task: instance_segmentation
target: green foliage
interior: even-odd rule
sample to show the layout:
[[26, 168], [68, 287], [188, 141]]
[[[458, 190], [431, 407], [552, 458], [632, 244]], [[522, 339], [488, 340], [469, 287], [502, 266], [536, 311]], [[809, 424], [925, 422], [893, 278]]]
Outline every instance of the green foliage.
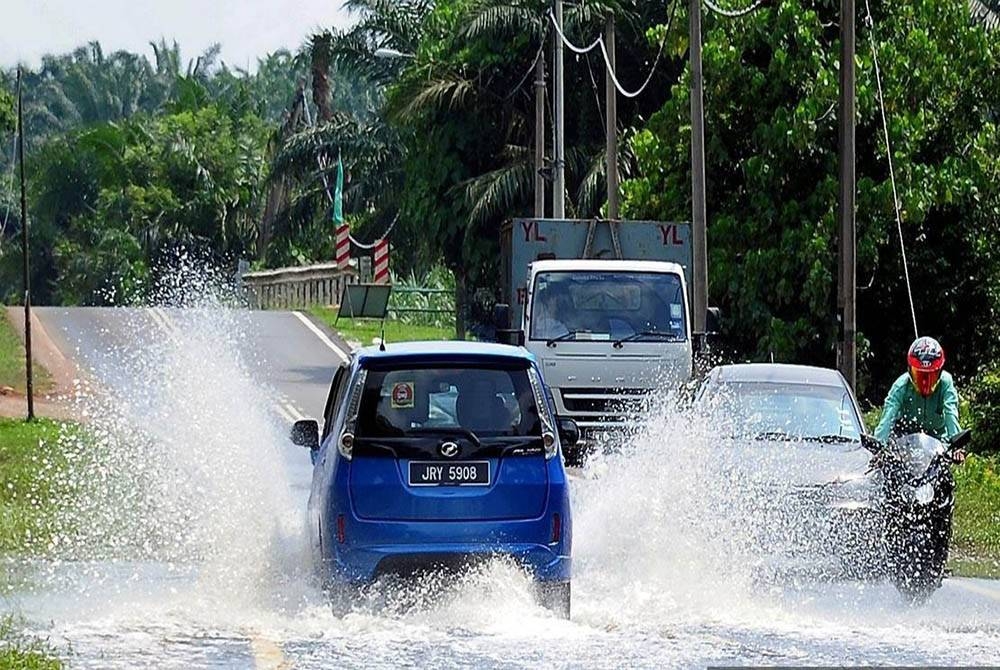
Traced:
[[5, 134], [14, 130], [16, 126], [16, 102], [13, 95], [7, 91], [4, 87], [0, 86], [0, 133]]
[[[823, 0], [783, 0], [736, 21], [707, 15], [704, 46], [710, 287], [712, 301], [724, 308], [729, 339], [741, 355], [832, 365], [836, 326], [837, 188], [837, 4]], [[996, 279], [1000, 205], [1000, 137], [996, 125], [1000, 91], [990, 84], [1000, 73], [1000, 48], [970, 21], [964, 0], [882, 4], [875, 18], [875, 35], [881, 64], [908, 251], [921, 330], [943, 339], [956, 372], [968, 374], [976, 361], [995, 352], [996, 328], [992, 315], [1000, 305]], [[869, 46], [872, 33], [863, 29], [858, 36], [858, 226], [859, 326], [870, 352], [861, 369], [871, 376], [870, 391], [876, 398], [899, 371], [896, 363], [912, 338]], [[687, 220], [690, 210], [689, 74], [685, 71], [669, 100], [632, 142], [642, 176], [625, 183], [624, 212], [630, 217]]]
[[968, 413], [964, 427], [971, 428], [973, 433], [970, 451], [982, 454], [995, 454], [1000, 451], [1000, 370], [992, 369], [981, 373], [972, 379], [963, 392], [964, 398], [968, 399]]
[[[444, 267], [436, 266], [419, 278], [414, 272], [402, 280], [397, 277], [393, 279], [393, 290], [390, 296], [389, 313], [398, 321], [409, 324], [430, 326], [454, 332], [455, 324], [455, 279], [453, 274]], [[413, 312], [405, 310], [441, 310], [433, 312]]]
[[54, 655], [54, 650], [45, 642], [23, 633], [19, 620], [12, 615], [6, 614], [0, 617], [0, 670], [58, 670], [63, 667], [63, 663]]

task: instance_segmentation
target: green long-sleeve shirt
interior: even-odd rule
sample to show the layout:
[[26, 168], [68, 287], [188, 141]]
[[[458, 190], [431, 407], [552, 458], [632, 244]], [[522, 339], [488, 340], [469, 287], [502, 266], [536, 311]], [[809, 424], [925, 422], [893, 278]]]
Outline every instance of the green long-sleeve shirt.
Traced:
[[907, 373], [902, 374], [892, 386], [885, 400], [882, 416], [874, 433], [877, 439], [884, 442], [888, 439], [893, 428], [898, 420], [911, 421], [919, 429], [940, 439], [949, 439], [960, 431], [959, 418], [959, 398], [951, 375], [947, 372], [942, 371], [940, 380], [933, 394], [925, 398], [916, 391]]

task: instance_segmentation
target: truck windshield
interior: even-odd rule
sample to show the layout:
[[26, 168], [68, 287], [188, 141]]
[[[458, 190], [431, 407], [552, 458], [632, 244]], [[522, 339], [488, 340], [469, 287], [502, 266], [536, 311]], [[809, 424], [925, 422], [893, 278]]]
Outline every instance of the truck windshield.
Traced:
[[615, 340], [662, 342], [671, 340], [682, 341], [687, 339], [684, 304], [685, 298], [680, 278], [677, 274], [644, 272], [596, 272], [561, 271], [540, 273], [535, 278], [530, 319], [530, 340], [566, 339]]

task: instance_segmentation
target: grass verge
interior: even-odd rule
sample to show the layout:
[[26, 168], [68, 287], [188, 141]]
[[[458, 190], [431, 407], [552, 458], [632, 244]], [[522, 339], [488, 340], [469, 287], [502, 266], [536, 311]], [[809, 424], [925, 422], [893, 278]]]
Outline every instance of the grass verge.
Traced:
[[951, 567], [955, 575], [1000, 578], [1000, 458], [970, 455], [962, 465], [955, 468], [956, 490], [952, 560]]
[[46, 546], [52, 512], [50, 508], [55, 482], [60, 481], [59, 473], [65, 466], [65, 459], [59, 446], [61, 423], [40, 418], [30, 423], [20, 419], [0, 419], [0, 553], [30, 553], [34, 550]]
[[[25, 352], [20, 338], [13, 325], [7, 316], [5, 307], [0, 306], [0, 387], [8, 386], [13, 388], [19, 393], [25, 393], [25, 368], [24, 364]], [[51, 389], [51, 378], [47, 370], [36, 363], [32, 366], [35, 392], [45, 392]]]
[[44, 642], [28, 636], [21, 632], [16, 619], [12, 616], [6, 615], [0, 618], [0, 670], [57, 670], [63, 667], [62, 662], [54, 656], [54, 651]]
[[[360, 343], [363, 347], [372, 344], [375, 338], [381, 337], [381, 324], [374, 320], [346, 319], [336, 320], [337, 310], [330, 308], [316, 307], [309, 311], [332, 329], [338, 332], [344, 340], [350, 343]], [[455, 329], [411, 324], [393, 320], [385, 320], [385, 338], [388, 343], [419, 340], [448, 340], [455, 339]]]

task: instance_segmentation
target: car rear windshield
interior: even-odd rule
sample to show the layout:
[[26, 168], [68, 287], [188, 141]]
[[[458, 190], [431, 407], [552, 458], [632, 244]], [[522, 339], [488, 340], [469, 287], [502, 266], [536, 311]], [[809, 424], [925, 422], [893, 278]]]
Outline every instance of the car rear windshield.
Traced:
[[849, 395], [845, 389], [833, 386], [755, 382], [728, 382], [709, 386], [703, 399], [723, 423], [730, 427], [730, 432], [741, 435], [768, 433], [781, 433], [804, 437], [840, 436], [859, 440], [861, 424]]
[[359, 437], [377, 438], [402, 437], [438, 428], [446, 431], [460, 429], [471, 431], [479, 438], [541, 436], [541, 424], [538, 410], [526, 366], [490, 367], [479, 365], [450, 365], [391, 369], [372, 369], [368, 371], [358, 417], [357, 432]]

